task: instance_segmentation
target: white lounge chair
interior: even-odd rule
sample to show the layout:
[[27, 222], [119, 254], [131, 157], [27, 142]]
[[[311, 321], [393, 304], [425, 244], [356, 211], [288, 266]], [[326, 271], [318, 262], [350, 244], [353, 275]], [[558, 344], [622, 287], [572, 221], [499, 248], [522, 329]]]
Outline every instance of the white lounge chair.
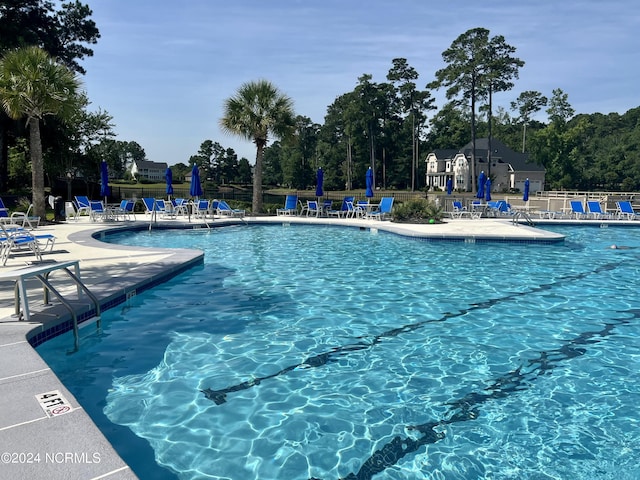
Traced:
[[612, 216], [609, 212], [603, 211], [601, 206], [598, 201], [587, 201], [588, 215], [595, 219], [603, 219], [603, 220], [612, 218]]
[[617, 209], [617, 215], [619, 219], [636, 220], [640, 217], [634, 210], [632, 205], [630, 201], [616, 201]]
[[56, 236], [50, 234], [34, 235], [27, 230], [19, 226], [13, 225], [5, 225], [0, 222], [0, 264], [5, 265], [9, 257], [13, 254], [28, 249], [35, 255], [37, 260], [42, 260], [42, 252], [47, 250], [51, 251], [55, 242]]
[[31, 212], [33, 208], [33, 204], [30, 204], [26, 212], [13, 212], [10, 217], [10, 224], [18, 224], [23, 227], [33, 229], [38, 227], [40, 222], [40, 217], [31, 215]]
[[245, 217], [245, 210], [241, 209], [233, 209], [228, 205], [226, 201], [222, 200], [213, 200], [211, 207], [217, 214], [221, 216], [240, 217]]
[[588, 218], [588, 213], [584, 210], [584, 206], [581, 200], [573, 200], [570, 202], [571, 210], [571, 214], [577, 219], [584, 219]]

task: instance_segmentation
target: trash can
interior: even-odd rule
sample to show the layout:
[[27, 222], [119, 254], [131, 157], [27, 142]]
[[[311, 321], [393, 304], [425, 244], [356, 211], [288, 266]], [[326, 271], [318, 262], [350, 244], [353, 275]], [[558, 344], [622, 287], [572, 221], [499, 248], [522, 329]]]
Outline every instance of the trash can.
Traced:
[[66, 220], [65, 209], [65, 202], [61, 196], [56, 196], [54, 202], [54, 221], [58, 222]]

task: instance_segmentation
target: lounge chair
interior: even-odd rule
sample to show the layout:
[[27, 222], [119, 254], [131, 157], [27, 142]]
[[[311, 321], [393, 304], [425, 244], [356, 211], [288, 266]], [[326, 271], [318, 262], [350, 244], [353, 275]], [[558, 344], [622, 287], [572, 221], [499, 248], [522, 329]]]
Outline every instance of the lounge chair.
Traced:
[[245, 217], [245, 210], [241, 209], [233, 209], [228, 205], [226, 201], [222, 200], [214, 200], [211, 207], [217, 214], [221, 216], [240, 217]]
[[634, 210], [632, 205], [630, 201], [616, 201], [617, 211], [617, 215], [618, 219], [636, 220], [640, 217]]
[[33, 208], [33, 204], [30, 204], [26, 212], [20, 212], [16, 211], [11, 214], [10, 219], [10, 224], [19, 224], [23, 227], [33, 229], [38, 227], [40, 222], [40, 217], [36, 216], [30, 215]]
[[87, 196], [75, 196], [76, 209], [76, 213], [75, 218], [77, 220], [79, 216], [83, 214], [90, 215], [91, 209], [90, 201]]
[[279, 208], [275, 211], [277, 215], [296, 215], [298, 212], [297, 208], [298, 200], [298, 195], [287, 195], [285, 200], [285, 204], [283, 208]]
[[162, 199], [156, 199], [155, 201], [157, 206], [159, 210], [158, 210], [162, 217], [166, 217], [170, 218], [175, 219], [176, 217], [175, 209], [173, 203], [170, 201], [166, 201]]
[[145, 214], [152, 214], [155, 210], [156, 212], [160, 211], [159, 207], [156, 202], [155, 198], [143, 197], [142, 200], [145, 207]]
[[588, 211], [588, 215], [595, 219], [611, 219], [612, 215], [607, 212], [602, 210], [600, 202], [596, 201], [588, 201], [587, 204]]
[[499, 215], [510, 215], [514, 212], [511, 211], [511, 205], [504, 200], [499, 200], [497, 203], [497, 210]]
[[354, 210], [353, 204], [354, 200], [354, 196], [344, 196], [341, 206], [340, 210], [331, 209], [326, 212], [328, 216], [347, 217], [353, 216]]
[[19, 235], [15, 233], [11, 233], [5, 229], [4, 224], [0, 223], [0, 263], [4, 266], [11, 255], [21, 250], [25, 247], [29, 248], [34, 254], [38, 260], [41, 260], [41, 255], [37, 241], [31, 236], [27, 236]]
[[393, 205], [394, 199], [393, 197], [382, 197], [380, 202], [376, 210], [371, 211], [367, 212], [366, 217], [368, 219], [372, 219], [383, 220], [391, 214]]
[[571, 216], [575, 215], [576, 220], [577, 219], [584, 219], [588, 218], [588, 213], [584, 210], [584, 206], [582, 202], [582, 201], [577, 200], [573, 200], [570, 202], [571, 208]]
[[2, 199], [0, 197], [0, 223], [7, 223], [11, 220], [8, 219], [10, 218], [8, 209], [5, 205]]
[[0, 222], [0, 264], [5, 265], [10, 255], [22, 251], [27, 248], [33, 252], [37, 260], [41, 260], [42, 251], [52, 250], [56, 237], [50, 234], [34, 235], [25, 229], [19, 226], [6, 226]]

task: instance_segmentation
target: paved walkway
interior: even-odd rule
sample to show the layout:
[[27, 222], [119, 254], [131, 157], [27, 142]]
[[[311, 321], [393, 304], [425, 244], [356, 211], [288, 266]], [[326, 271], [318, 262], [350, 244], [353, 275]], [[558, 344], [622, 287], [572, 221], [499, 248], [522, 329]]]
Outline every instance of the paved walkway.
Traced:
[[[29, 322], [15, 316], [14, 282], [0, 281], [0, 479], [135, 479], [135, 475], [119, 456], [75, 399], [31, 346], [45, 340], [54, 328], [69, 324], [71, 316], [58, 301], [45, 306], [40, 283], [33, 279], [28, 281], [28, 298], [32, 315]], [[53, 251], [42, 256], [44, 261], [61, 261], [79, 260], [82, 280], [99, 300], [103, 310], [127, 300], [127, 296], [163, 281], [181, 271], [204, 260], [201, 251], [127, 247], [103, 243], [92, 236], [98, 232], [115, 228], [149, 228], [149, 220], [100, 224], [83, 219], [40, 227], [34, 233], [56, 235]], [[233, 223], [296, 223], [345, 225], [356, 228], [374, 228], [403, 235], [438, 240], [555, 242], [564, 240], [562, 236], [502, 219], [450, 220], [443, 224], [427, 225], [400, 224], [368, 220], [281, 216], [277, 217], [248, 217], [241, 219], [207, 220], [216, 226]], [[93, 307], [86, 296], [79, 299], [72, 281], [59, 272], [53, 272], [48, 280], [64, 295], [68, 295], [70, 303], [80, 319], [93, 316]], [[10, 258], [5, 266], [0, 268], [0, 275], [25, 267], [26, 263], [34, 260], [33, 255], [24, 253]], [[191, 219], [191, 223], [180, 220], [161, 220], [151, 227], [209, 228], [200, 220]], [[85, 328], [96, 328], [89, 319]]]

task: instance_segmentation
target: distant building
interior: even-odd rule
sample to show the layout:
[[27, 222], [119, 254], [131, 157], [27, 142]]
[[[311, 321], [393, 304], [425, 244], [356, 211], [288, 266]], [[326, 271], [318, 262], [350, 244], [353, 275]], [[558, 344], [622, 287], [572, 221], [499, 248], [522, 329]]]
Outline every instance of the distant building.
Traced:
[[499, 192], [515, 189], [523, 192], [525, 179], [529, 179], [531, 193], [544, 190], [546, 171], [544, 167], [533, 162], [529, 161], [529, 154], [516, 152], [512, 150], [497, 139], [492, 138], [491, 144], [492, 150], [490, 167], [487, 162], [488, 144], [488, 138], [481, 138], [476, 140], [475, 160], [476, 164], [476, 179], [471, 179], [471, 156], [472, 146], [471, 142], [459, 150], [436, 150], [428, 154], [426, 160], [426, 186], [445, 190], [448, 178], [453, 180], [453, 190], [471, 191], [473, 182], [477, 182], [477, 176], [483, 171], [490, 176], [492, 183], [492, 191]]
[[151, 181], [165, 181], [165, 175], [168, 164], [166, 163], [156, 162], [144, 160], [133, 160], [131, 167], [131, 174], [136, 180], [145, 179]]

